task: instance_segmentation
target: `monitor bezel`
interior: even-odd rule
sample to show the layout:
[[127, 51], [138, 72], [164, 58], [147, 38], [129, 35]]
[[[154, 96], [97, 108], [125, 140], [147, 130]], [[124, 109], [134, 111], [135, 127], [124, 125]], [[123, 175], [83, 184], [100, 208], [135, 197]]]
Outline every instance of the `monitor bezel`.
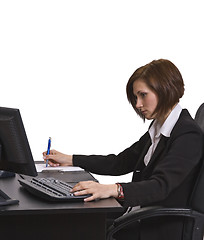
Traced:
[[16, 173], [31, 176], [37, 176], [37, 172], [35, 164], [27, 136], [21, 116], [19, 109], [15, 108], [0, 107], [0, 165], [0, 170], [2, 170]]

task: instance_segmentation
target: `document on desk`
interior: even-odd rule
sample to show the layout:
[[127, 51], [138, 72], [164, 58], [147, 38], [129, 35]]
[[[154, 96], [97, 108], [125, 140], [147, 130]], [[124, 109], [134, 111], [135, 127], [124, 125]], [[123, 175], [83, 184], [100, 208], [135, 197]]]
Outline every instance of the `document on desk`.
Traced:
[[47, 166], [43, 163], [44, 164], [35, 164], [37, 172], [62, 172], [77, 171], [84, 171], [84, 169], [80, 168], [81, 167], [69, 166], [65, 166], [53, 167], [49, 167], [51, 166], [45, 167]]

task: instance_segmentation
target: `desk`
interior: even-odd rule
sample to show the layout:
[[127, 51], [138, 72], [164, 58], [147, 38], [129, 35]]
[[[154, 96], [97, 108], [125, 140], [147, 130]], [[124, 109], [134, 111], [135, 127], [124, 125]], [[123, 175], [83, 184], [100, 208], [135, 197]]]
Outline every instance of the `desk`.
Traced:
[[[17, 174], [15, 178], [0, 179], [0, 188], [12, 198], [20, 200], [19, 205], [16, 205], [0, 207], [0, 238], [8, 240], [13, 239], [28, 240], [65, 240], [81, 240], [85, 239], [92, 240], [104, 240], [106, 232], [106, 214], [110, 212], [118, 212], [122, 210], [122, 208], [118, 202], [113, 198], [84, 203], [85, 202], [71, 203], [59, 203], [47, 202], [32, 195], [20, 186], [18, 179], [20, 178]], [[71, 173], [68, 172], [64, 173], [53, 173], [52, 176], [62, 180], [69, 179]], [[91, 174], [86, 176], [90, 178]]]

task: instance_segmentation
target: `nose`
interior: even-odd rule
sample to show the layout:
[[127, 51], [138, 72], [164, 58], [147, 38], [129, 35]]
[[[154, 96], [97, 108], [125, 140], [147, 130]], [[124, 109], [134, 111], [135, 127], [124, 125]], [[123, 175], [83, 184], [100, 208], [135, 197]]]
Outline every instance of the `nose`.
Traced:
[[141, 99], [138, 98], [136, 103], [136, 107], [137, 109], [141, 109], [143, 107], [143, 103], [142, 103]]

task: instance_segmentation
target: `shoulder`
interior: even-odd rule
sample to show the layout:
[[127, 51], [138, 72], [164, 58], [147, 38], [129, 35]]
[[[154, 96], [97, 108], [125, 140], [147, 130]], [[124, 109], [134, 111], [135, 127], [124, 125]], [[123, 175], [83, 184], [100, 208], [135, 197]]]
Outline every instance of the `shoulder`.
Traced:
[[196, 122], [191, 116], [187, 109], [183, 109], [177, 122], [174, 127], [172, 131], [172, 135], [182, 134], [192, 132], [196, 133], [202, 136], [203, 134], [201, 129]]

